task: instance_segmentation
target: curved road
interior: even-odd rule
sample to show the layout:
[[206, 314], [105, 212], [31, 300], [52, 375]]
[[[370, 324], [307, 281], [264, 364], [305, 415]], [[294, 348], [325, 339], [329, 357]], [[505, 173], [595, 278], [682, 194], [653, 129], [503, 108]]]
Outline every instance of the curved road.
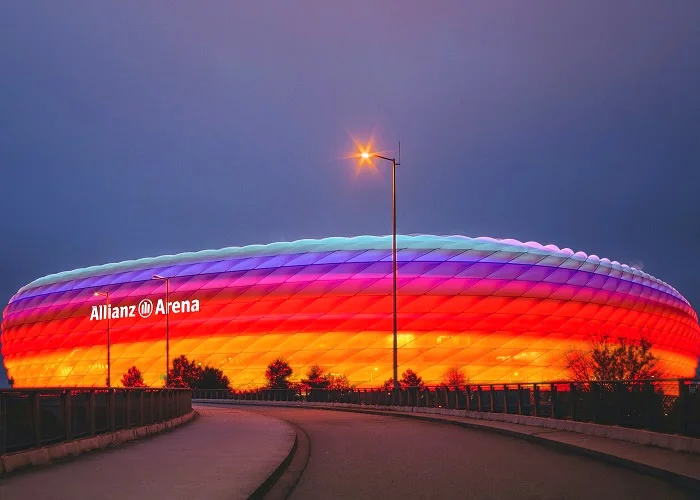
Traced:
[[646, 499], [663, 500], [693, 498], [688, 494], [661, 480], [580, 456], [558, 451], [533, 443], [488, 432], [462, 428], [457, 426], [403, 418], [326, 410], [261, 407], [246, 407], [245, 411], [252, 411], [286, 420], [302, 428], [310, 438], [310, 456], [308, 464], [291, 495], [290, 499], [356, 499], [360, 498], [397, 499], [420, 498], [453, 499]]

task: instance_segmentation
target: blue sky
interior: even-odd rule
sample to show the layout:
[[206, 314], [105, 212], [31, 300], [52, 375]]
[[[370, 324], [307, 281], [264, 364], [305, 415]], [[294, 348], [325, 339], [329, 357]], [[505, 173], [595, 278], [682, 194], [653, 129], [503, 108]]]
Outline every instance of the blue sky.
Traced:
[[392, 150], [400, 138], [403, 156], [398, 179], [399, 232], [506, 237], [557, 244], [638, 266], [673, 285], [696, 306], [700, 305], [700, 277], [696, 263], [700, 247], [700, 208], [696, 194], [700, 172], [700, 4], [696, 0], [592, 2], [360, 2], [280, 2], [266, 7], [250, 2], [5, 2], [0, 5], [0, 226], [0, 303], [5, 304], [18, 288], [42, 275], [89, 265], [182, 251], [334, 235], [385, 234], [391, 231], [389, 171], [357, 173], [352, 163], [342, 158], [352, 149], [352, 138], [374, 136], [381, 150]]

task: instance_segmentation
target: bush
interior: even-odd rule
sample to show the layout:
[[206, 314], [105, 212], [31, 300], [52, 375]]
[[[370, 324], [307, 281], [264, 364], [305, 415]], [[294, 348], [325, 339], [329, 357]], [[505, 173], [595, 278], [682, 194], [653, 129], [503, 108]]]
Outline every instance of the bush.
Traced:
[[172, 368], [169, 372], [168, 377], [167, 386], [173, 388], [206, 389], [230, 389], [229, 380], [227, 376], [219, 369], [206, 365], [203, 367], [194, 360], [190, 361], [183, 355], [174, 359], [172, 363]]
[[127, 371], [122, 377], [121, 382], [124, 387], [147, 387], [143, 380], [142, 375], [140, 371], [136, 366], [131, 366]]

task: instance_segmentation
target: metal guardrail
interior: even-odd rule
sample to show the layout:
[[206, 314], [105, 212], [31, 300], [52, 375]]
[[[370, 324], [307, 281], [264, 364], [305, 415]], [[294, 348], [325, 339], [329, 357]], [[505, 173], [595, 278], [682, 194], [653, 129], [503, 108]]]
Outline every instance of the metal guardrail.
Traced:
[[472, 384], [456, 387], [440, 386], [403, 388], [397, 393], [380, 389], [357, 389], [346, 391], [333, 391], [322, 389], [263, 389], [243, 391], [225, 390], [194, 390], [194, 399], [226, 399], [259, 401], [336, 402], [363, 405], [382, 405], [411, 406], [512, 414], [569, 420], [642, 429], [658, 432], [700, 437], [700, 379], [652, 379], [627, 381], [549, 382], [513, 384]]
[[16, 452], [80, 438], [164, 421], [185, 415], [191, 411], [192, 392], [188, 389], [162, 389], [140, 388], [129, 389], [113, 388], [44, 388], [38, 389], [0, 389], [0, 455]]

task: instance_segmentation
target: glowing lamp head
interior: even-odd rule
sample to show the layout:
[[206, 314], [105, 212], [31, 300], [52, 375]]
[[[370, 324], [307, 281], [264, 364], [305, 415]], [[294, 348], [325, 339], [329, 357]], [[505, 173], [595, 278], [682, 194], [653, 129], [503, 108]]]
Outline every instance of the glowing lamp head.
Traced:
[[365, 159], [369, 159], [371, 155], [370, 154], [366, 152], [362, 152], [361, 154], [361, 158]]

